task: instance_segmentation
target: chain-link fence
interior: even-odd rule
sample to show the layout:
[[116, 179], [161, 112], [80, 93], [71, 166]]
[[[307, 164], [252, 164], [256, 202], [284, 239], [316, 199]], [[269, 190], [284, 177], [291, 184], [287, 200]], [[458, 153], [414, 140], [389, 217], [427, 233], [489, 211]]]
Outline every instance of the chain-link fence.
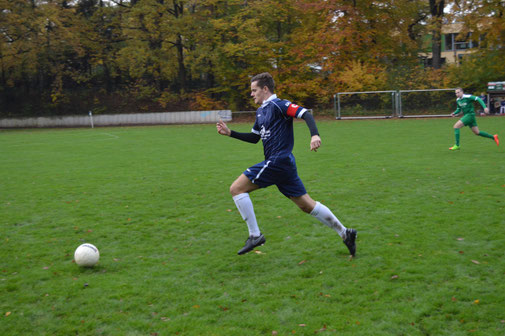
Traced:
[[397, 90], [375, 91], [351, 92], [341, 92], [334, 95], [334, 114], [337, 119], [364, 119], [377, 118], [408, 117], [434, 117], [447, 116], [455, 110], [455, 102], [454, 89], [427, 89], [423, 90]]
[[446, 116], [453, 112], [456, 108], [456, 104], [455, 89], [432, 89], [428, 90], [401, 90], [396, 94], [399, 96], [397, 109], [399, 117], [437, 117]]
[[337, 119], [355, 119], [378, 118], [389, 118], [394, 116], [396, 112], [396, 108], [397, 104], [396, 99], [396, 91], [389, 90], [387, 91], [376, 91], [354, 92], [341, 92], [334, 95], [334, 103], [335, 115]]

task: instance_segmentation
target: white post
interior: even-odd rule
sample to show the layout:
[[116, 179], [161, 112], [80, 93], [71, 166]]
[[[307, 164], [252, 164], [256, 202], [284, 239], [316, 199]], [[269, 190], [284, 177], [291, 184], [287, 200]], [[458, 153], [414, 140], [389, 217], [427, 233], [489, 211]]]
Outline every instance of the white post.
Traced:
[[93, 119], [92, 113], [93, 112], [89, 111], [89, 115], [91, 124], [91, 127], [94, 128]]

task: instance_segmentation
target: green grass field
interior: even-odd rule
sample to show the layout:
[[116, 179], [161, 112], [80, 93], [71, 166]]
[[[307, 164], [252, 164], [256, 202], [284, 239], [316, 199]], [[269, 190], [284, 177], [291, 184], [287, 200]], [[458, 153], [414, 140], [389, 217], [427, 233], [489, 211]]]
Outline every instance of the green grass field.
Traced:
[[[254, 253], [236, 256], [247, 237], [247, 230], [229, 194], [229, 185], [245, 168], [263, 159], [262, 147], [217, 135], [214, 125], [198, 125], [116, 128], [0, 131], [0, 335], [442, 335], [505, 335], [505, 150], [488, 139], [474, 136], [468, 129], [461, 130], [461, 152], [447, 150], [454, 143], [452, 126], [456, 119], [425, 119], [421, 120], [324, 121], [318, 123], [324, 146], [316, 153], [309, 151], [309, 131], [302, 121], [295, 124], [298, 171], [311, 197], [327, 205], [345, 225], [359, 230], [357, 257], [351, 260], [336, 233], [303, 212], [273, 187], [251, 193], [260, 227], [268, 242]], [[98, 265], [90, 269], [80, 269], [73, 261], [73, 250], [85, 241], [97, 245], [102, 256]], [[477, 118], [481, 130], [502, 134], [505, 143], [505, 117]], [[229, 124], [235, 130], [248, 132], [253, 124]]]

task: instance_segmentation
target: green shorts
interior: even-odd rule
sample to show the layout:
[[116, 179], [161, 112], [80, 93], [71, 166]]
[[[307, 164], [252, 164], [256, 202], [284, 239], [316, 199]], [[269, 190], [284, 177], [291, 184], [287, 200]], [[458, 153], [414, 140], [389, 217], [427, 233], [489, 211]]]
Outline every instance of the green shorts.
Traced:
[[476, 119], [474, 113], [469, 113], [465, 115], [460, 119], [464, 125], [470, 127], [470, 128], [478, 126], [477, 125]]

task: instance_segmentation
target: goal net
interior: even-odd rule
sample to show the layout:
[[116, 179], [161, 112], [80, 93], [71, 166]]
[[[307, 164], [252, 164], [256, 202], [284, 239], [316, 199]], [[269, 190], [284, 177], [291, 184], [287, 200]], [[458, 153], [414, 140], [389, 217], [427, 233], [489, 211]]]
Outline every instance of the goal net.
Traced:
[[402, 90], [398, 91], [398, 103], [398, 117], [436, 117], [447, 116], [456, 109], [456, 98], [454, 93], [455, 89], [429, 89], [425, 90]]
[[334, 104], [335, 114], [337, 119], [360, 119], [383, 118], [390, 118], [395, 116], [397, 103], [396, 98], [396, 91], [388, 90], [390, 91], [376, 91], [354, 92], [341, 92], [334, 95]]

